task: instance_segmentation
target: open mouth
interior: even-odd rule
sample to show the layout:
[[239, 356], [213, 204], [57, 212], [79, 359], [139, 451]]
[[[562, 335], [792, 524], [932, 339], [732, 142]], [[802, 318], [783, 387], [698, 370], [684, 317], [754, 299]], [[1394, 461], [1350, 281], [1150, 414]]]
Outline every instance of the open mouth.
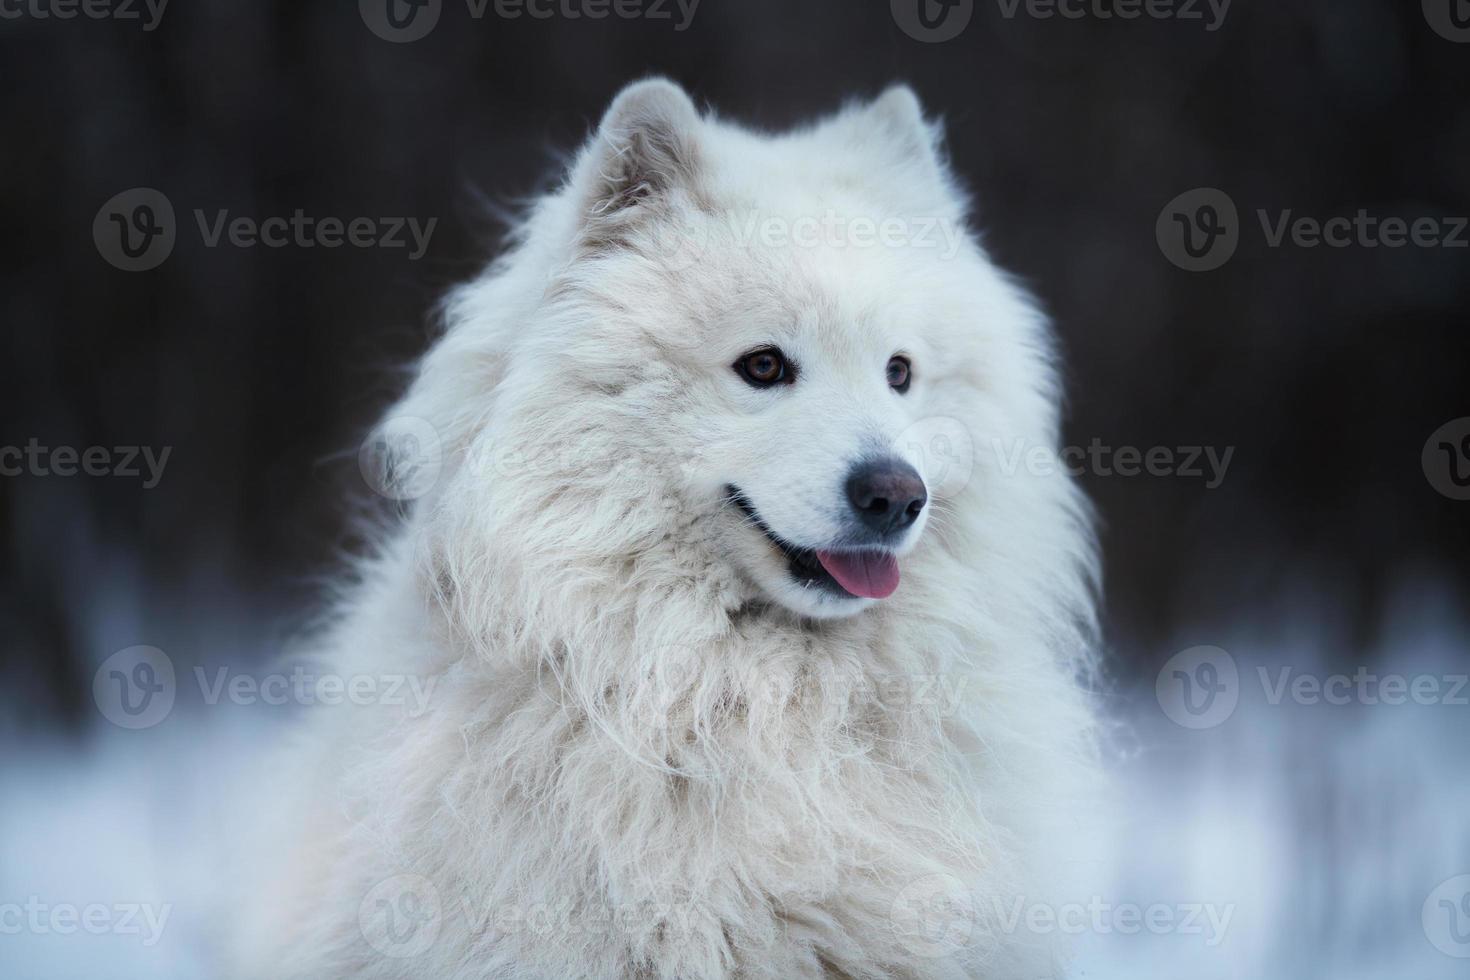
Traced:
[[726, 488], [729, 499], [787, 560], [789, 574], [804, 587], [818, 587], [841, 597], [882, 599], [892, 595], [899, 583], [899, 569], [896, 557], [889, 551], [878, 549], [862, 549], [824, 550], [801, 547], [783, 539], [772, 531], [742, 492], [732, 485]]

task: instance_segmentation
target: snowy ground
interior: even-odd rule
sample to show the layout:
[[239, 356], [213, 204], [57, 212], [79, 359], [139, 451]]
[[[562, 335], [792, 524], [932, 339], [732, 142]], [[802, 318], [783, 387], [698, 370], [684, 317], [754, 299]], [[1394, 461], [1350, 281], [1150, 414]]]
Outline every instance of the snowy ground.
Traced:
[[[1289, 694], [1272, 704], [1281, 668], [1326, 680], [1326, 652], [1295, 642], [1228, 646], [1239, 677], [1234, 712], [1216, 726], [1194, 730], [1170, 721], [1150, 685], [1114, 697], [1129, 726], [1117, 738], [1121, 827], [1106, 847], [1107, 890], [1079, 908], [1045, 910], [1017, 927], [1077, 931], [1083, 949], [1073, 976], [1090, 980], [1369, 978], [1462, 979], [1470, 965], [1470, 878], [1470, 824], [1470, 706], [1460, 704], [1300, 703]], [[215, 832], [228, 797], [224, 774], [257, 743], [258, 712], [219, 708], [204, 721], [181, 710], [153, 730], [127, 731], [103, 724], [86, 748], [33, 747], [6, 754], [0, 778], [0, 974], [32, 980], [200, 980], [208, 977], [212, 856], [230, 844]], [[1361, 652], [1374, 676], [1439, 677], [1443, 695], [1467, 669], [1463, 627], [1429, 611], [1404, 617], [1385, 650]]]

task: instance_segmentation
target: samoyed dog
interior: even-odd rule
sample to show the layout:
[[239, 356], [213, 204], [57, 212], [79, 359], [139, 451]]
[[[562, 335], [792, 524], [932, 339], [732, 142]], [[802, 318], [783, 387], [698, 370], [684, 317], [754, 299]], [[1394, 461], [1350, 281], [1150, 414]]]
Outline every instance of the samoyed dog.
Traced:
[[1060, 975], [1066, 950], [1027, 913], [1065, 900], [1097, 779], [1089, 679], [1096, 564], [1088, 507], [1062, 467], [1005, 465], [1014, 453], [1057, 448], [1059, 394], [1049, 324], [965, 229], [968, 205], [943, 156], [939, 129], [904, 86], [792, 133], [763, 134], [702, 112], [676, 84], [648, 79], [620, 92], [557, 191], [534, 203], [504, 256], [446, 301], [444, 330], [386, 423], [385, 478], [413, 503], [359, 571], [314, 649], [350, 691], [358, 678], [408, 677], [430, 696], [316, 707], [270, 767], [273, 813], [252, 813], [233, 973], [244, 978], [539, 978], [1022, 978]]

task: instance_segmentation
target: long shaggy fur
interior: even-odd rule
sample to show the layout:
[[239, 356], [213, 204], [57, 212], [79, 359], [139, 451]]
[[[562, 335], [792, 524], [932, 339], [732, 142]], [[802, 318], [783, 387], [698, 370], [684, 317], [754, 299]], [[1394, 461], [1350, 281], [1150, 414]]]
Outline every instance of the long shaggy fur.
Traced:
[[[391, 417], [427, 420], [442, 439], [442, 473], [368, 561], [318, 651], [340, 676], [411, 674], [435, 685], [426, 712], [391, 705], [316, 708], [272, 768], [277, 812], [258, 818], [234, 973], [242, 978], [487, 980], [505, 978], [1012, 978], [1055, 975], [1064, 951], [1015, 927], [1011, 912], [1067, 898], [1062, 866], [1085, 827], [1095, 768], [1086, 680], [1093, 623], [1094, 555], [1087, 508], [1064, 472], [1007, 467], [992, 446], [1056, 448], [1059, 397], [1046, 321], [966, 234], [952, 256], [891, 248], [772, 247], [740, 238], [730, 215], [868, 215], [964, 224], [967, 209], [911, 92], [901, 88], [793, 134], [761, 135], [699, 113], [676, 86], [651, 80], [625, 90], [573, 165], [563, 188], [536, 204], [505, 256], [446, 302], [446, 329]], [[724, 497], [732, 473], [747, 474], [771, 501], [797, 499], [848, 445], [843, 420], [864, 419], [863, 438], [896, 440], [921, 417], [959, 420], [976, 448], [970, 480], [934, 508], [894, 597], [848, 616], [810, 615], [762, 585], [764, 542]], [[854, 365], [862, 342], [898, 322], [921, 353], [913, 398], [884, 413], [833, 384], [787, 418], [727, 391], [729, 361], [713, 359], [730, 333], [789, 330], [794, 342]], [[375, 918], [407, 889], [433, 938], [395, 950]]]

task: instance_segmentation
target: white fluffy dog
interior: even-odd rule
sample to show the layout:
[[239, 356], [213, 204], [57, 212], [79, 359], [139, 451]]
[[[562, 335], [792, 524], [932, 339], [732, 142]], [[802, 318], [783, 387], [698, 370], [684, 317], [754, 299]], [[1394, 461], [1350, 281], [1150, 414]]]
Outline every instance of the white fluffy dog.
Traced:
[[236, 974], [257, 978], [541, 978], [1033, 977], [1055, 975], [1062, 954], [1050, 933], [1027, 929], [1028, 910], [1058, 901], [1058, 867], [1090, 818], [1080, 805], [1096, 773], [1087, 674], [1096, 569], [1087, 507], [1059, 467], [1007, 467], [992, 447], [1055, 449], [1059, 399], [1047, 322], [963, 229], [967, 210], [914, 93], [902, 86], [795, 133], [764, 135], [702, 114], [677, 85], [652, 79], [622, 91], [557, 191], [536, 203], [507, 254], [446, 303], [446, 328], [391, 418], [432, 434], [388, 464], [395, 482], [423, 492], [363, 572], [318, 646], [329, 670], [345, 680], [410, 676], [433, 696], [315, 710], [275, 769], [276, 812], [253, 850]]

